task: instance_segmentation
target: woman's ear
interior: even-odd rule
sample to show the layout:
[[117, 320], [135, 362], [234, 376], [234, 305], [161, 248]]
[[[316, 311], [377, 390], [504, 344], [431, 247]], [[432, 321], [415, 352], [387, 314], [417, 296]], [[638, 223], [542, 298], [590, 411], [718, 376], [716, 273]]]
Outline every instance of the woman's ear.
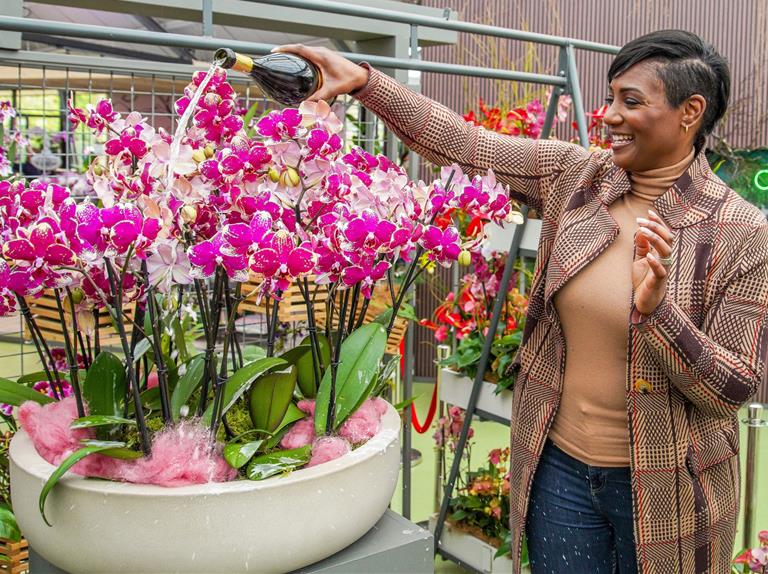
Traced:
[[695, 126], [697, 132], [707, 106], [706, 98], [698, 94], [694, 94], [687, 99], [682, 105], [683, 109], [683, 113], [682, 120], [683, 124], [691, 127]]

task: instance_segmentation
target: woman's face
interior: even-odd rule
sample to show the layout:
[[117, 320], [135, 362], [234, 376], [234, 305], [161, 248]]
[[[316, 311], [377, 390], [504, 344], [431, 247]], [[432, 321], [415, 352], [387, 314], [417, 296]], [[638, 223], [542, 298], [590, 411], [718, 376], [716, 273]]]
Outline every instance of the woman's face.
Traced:
[[691, 126], [688, 133], [684, 129], [685, 103], [676, 109], [670, 106], [666, 98], [664, 87], [656, 72], [657, 62], [640, 62], [618, 76], [610, 83], [607, 101], [610, 107], [603, 118], [611, 137], [615, 164], [625, 170], [638, 172], [671, 165], [680, 162], [690, 153], [698, 124]]

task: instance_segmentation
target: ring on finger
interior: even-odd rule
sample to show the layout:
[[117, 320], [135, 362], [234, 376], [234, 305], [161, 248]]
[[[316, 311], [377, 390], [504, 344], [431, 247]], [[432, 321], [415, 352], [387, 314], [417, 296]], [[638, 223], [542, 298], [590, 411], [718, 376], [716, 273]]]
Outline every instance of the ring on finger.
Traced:
[[662, 266], [670, 266], [672, 262], [672, 257], [671, 255], [668, 257], [657, 257]]

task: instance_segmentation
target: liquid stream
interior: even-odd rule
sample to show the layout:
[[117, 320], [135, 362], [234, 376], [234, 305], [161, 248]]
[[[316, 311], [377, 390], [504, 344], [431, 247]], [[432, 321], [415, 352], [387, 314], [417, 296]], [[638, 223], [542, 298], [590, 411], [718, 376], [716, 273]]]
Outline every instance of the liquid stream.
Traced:
[[198, 87], [185, 111], [179, 120], [177, 126], [171, 145], [169, 159], [166, 186], [166, 191], [171, 191], [173, 187], [175, 175], [175, 165], [179, 154], [182, 137], [191, 117], [196, 110], [197, 104], [210, 80], [220, 66], [218, 61], [214, 61]]

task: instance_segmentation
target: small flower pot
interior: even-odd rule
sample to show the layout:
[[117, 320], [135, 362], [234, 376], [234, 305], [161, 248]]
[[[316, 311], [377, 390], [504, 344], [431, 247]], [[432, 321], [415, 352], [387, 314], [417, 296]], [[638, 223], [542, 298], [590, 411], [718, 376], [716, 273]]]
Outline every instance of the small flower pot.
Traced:
[[[512, 413], [513, 391], [506, 389], [496, 394], [496, 383], [483, 381], [477, 403], [477, 409], [491, 414], [500, 419], [509, 421]], [[442, 369], [441, 376], [440, 399], [445, 402], [466, 409], [474, 381], [466, 376], [449, 369]]]

